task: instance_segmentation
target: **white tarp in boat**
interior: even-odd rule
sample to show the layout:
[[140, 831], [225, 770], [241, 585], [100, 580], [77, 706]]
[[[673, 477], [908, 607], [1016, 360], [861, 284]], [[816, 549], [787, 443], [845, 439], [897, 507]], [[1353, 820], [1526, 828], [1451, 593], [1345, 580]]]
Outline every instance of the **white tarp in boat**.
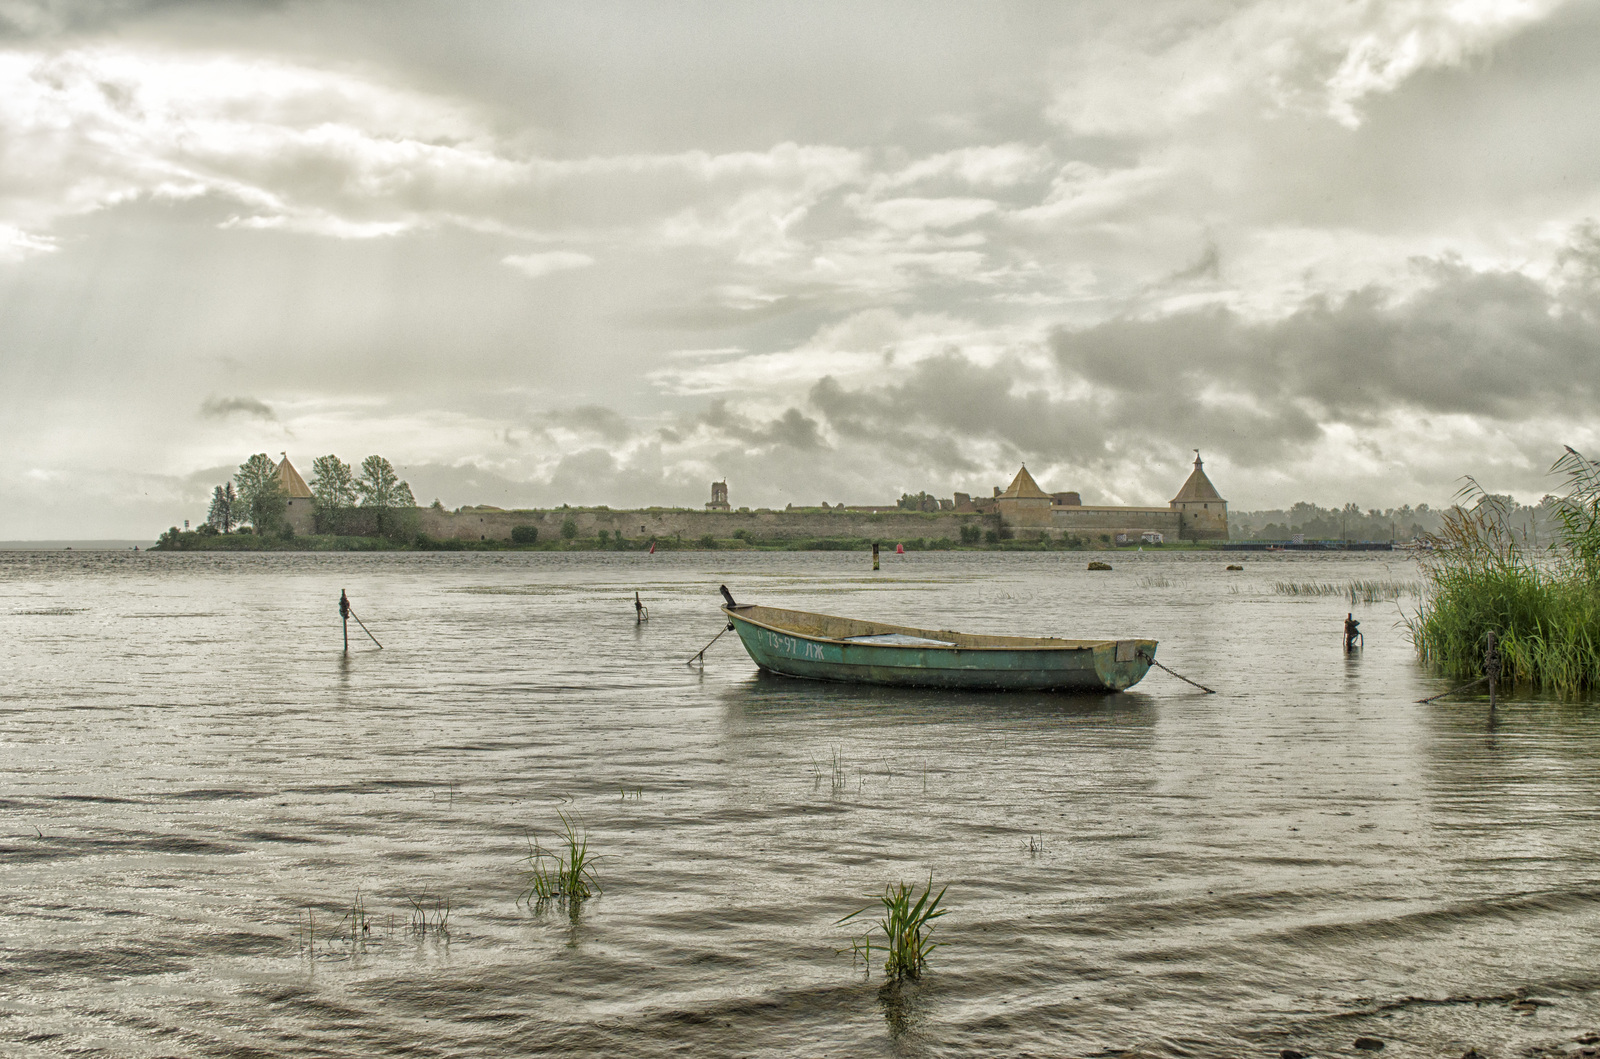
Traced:
[[955, 646], [954, 643], [899, 633], [886, 633], [870, 635], [849, 637], [845, 638], [846, 642], [885, 645], [922, 646]]

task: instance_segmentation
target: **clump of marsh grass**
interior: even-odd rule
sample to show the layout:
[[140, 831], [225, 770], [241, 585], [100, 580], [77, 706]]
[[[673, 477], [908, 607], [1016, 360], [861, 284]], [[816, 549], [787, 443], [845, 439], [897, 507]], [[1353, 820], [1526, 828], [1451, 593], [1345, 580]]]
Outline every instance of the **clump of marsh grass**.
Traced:
[[451, 900], [447, 894], [431, 897], [425, 893], [420, 897], [407, 897], [412, 909], [408, 930], [411, 934], [419, 938], [425, 938], [430, 932], [436, 936], [448, 937]]
[[547, 850], [531, 835], [528, 840], [529, 848], [522, 874], [527, 884], [517, 900], [541, 911], [552, 902], [572, 906], [602, 890], [592, 867], [599, 855], [589, 852], [587, 831], [580, 832], [572, 819], [564, 813], [558, 813], [564, 833], [559, 839], [557, 850]]
[[[882, 933], [882, 942], [876, 947], [886, 952], [884, 975], [891, 982], [919, 978], [926, 966], [927, 958], [940, 944], [931, 940], [934, 920], [945, 915], [948, 910], [940, 907], [947, 886], [933, 895], [931, 873], [928, 884], [919, 897], [914, 886], [903, 883], [887, 885], [879, 900], [883, 914], [880, 920], [852, 939], [850, 950], [854, 959], [862, 960], [870, 977], [874, 929]], [[840, 919], [838, 923], [845, 923], [870, 911], [870, 905]]]
[[1459, 504], [1445, 515], [1441, 529], [1429, 542], [1433, 549], [1423, 560], [1429, 598], [1406, 623], [1420, 658], [1457, 679], [1483, 676], [1486, 634], [1497, 632], [1504, 682], [1529, 684], [1558, 694], [1575, 695], [1600, 686], [1600, 465], [1569, 448], [1550, 470], [1567, 476], [1568, 492], [1557, 499], [1558, 532], [1554, 541], [1541, 548], [1512, 530], [1505, 502], [1487, 493], [1471, 477], [1458, 495]]
[[1161, 575], [1141, 577], [1138, 582], [1139, 588], [1169, 588], [1174, 587], [1177, 583], [1172, 579]]

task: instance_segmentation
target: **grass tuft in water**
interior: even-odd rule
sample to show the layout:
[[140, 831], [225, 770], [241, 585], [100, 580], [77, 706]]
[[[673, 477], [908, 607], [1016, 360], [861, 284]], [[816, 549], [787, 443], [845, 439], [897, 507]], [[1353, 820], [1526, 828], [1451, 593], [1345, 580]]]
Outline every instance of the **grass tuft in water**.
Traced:
[[408, 897], [412, 910], [408, 929], [413, 936], [423, 938], [431, 933], [437, 936], [448, 937], [451, 900], [448, 895], [432, 897], [425, 893], [420, 897]]
[[599, 855], [589, 852], [586, 830], [581, 833], [571, 818], [564, 813], [558, 813], [564, 833], [556, 850], [547, 850], [531, 835], [528, 840], [529, 850], [522, 873], [528, 885], [519, 895], [518, 901], [540, 911], [552, 902], [572, 906], [602, 890], [592, 867]]
[[347, 923], [349, 927], [349, 940], [352, 953], [364, 952], [371, 934], [371, 921], [366, 909], [364, 900], [358, 888], [350, 909], [341, 921], [341, 926]]
[[[828, 774], [832, 793], [836, 795], [844, 791], [847, 786], [846, 774], [842, 752], [838, 747], [832, 748]], [[813, 754], [812, 761], [813, 789], [819, 789], [823, 771], [821, 766]]]
[[[881, 933], [883, 941], [876, 947], [885, 952], [884, 974], [891, 982], [920, 978], [929, 956], [940, 944], [931, 940], [934, 920], [945, 915], [949, 910], [939, 907], [948, 887], [933, 895], [931, 873], [929, 882], [919, 897], [913, 885], [901, 884], [887, 885], [879, 900], [883, 913], [880, 920], [852, 939], [850, 948], [853, 958], [862, 960], [870, 977], [874, 929]], [[838, 923], [845, 923], [870, 911], [870, 905], [840, 919]]]

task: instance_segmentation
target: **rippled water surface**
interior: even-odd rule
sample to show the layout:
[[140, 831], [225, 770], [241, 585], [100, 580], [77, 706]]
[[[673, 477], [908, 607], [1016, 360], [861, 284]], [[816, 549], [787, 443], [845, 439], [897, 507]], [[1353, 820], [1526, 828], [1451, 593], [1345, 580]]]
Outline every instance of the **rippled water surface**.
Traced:
[[[1352, 658], [1339, 651], [1346, 598], [1279, 595], [1275, 581], [1415, 580], [1404, 557], [1250, 557], [1232, 574], [1218, 555], [1117, 554], [1113, 573], [1087, 573], [1084, 555], [919, 554], [889, 557], [875, 576], [861, 554], [182, 555], [0, 552], [0, 814], [0, 1050], [14, 1055], [1006, 1055], [1349, 1055], [1359, 1034], [1386, 1041], [1384, 1056], [1507, 1055], [1600, 1026], [1600, 712], [1591, 706], [1515, 700], [1490, 715], [1482, 698], [1415, 704], [1444, 685], [1415, 667], [1395, 603], [1356, 605], [1368, 644]], [[721, 628], [716, 585], [726, 582], [741, 600], [982, 632], [1158, 637], [1162, 662], [1220, 691], [1208, 697], [1159, 671], [1120, 696], [983, 695], [855, 688], [762, 677], [730, 634], [709, 651], [703, 673], [683, 663]], [[889, 882], [931, 877], [949, 888], [929, 972], [919, 984], [888, 993], [849, 958], [846, 915]], [[564, 812], [587, 828], [603, 892], [570, 914], [518, 905], [528, 835], [550, 839]], [[385, 649], [361, 636], [342, 654], [336, 604], [343, 587]], [[651, 607], [648, 624], [634, 624], [633, 591]]]

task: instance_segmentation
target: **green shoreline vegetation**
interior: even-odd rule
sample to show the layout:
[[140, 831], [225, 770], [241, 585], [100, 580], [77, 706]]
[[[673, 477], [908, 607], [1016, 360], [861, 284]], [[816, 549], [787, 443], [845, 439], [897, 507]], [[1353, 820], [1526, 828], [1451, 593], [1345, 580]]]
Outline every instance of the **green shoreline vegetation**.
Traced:
[[1558, 522], [1553, 537], [1542, 542], [1511, 525], [1506, 505], [1469, 479], [1459, 498], [1474, 503], [1453, 508], [1432, 540], [1434, 551], [1424, 560], [1425, 602], [1407, 624], [1420, 659], [1457, 678], [1483, 677], [1488, 632], [1497, 633], [1504, 681], [1566, 696], [1580, 695], [1600, 685], [1600, 465], [1570, 448], [1550, 470], [1568, 477], [1567, 493], [1553, 499]]

